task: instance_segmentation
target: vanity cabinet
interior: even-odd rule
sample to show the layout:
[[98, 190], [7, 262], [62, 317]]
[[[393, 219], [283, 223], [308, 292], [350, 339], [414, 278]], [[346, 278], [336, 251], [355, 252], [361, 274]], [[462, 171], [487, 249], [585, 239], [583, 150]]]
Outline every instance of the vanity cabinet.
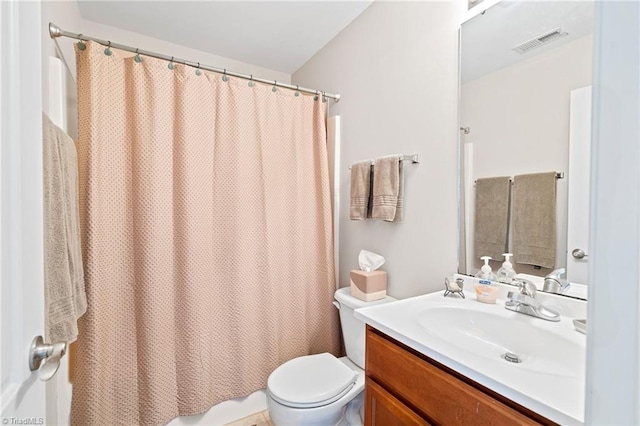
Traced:
[[367, 324], [366, 342], [365, 425], [474, 425], [551, 425], [555, 424], [547, 419], [482, 386], [385, 335]]

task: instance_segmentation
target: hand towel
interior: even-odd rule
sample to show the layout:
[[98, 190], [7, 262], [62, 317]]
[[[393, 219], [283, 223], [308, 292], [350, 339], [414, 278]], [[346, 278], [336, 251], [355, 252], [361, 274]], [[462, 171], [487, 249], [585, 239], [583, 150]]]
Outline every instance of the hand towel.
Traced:
[[489, 256], [496, 260], [502, 259], [502, 254], [507, 251], [509, 222], [510, 177], [503, 177], [485, 178], [477, 179], [475, 187], [475, 224], [474, 231], [475, 259], [484, 256]]
[[351, 167], [350, 188], [350, 220], [363, 220], [368, 217], [369, 203], [371, 184], [371, 161], [366, 161], [353, 164]]
[[[372, 209], [372, 218], [382, 219], [386, 221], [397, 221], [401, 220], [402, 212], [402, 205], [398, 210], [398, 205], [403, 201], [400, 192], [402, 178], [401, 171], [401, 164], [400, 156], [396, 156], [382, 157], [375, 160], [373, 168]], [[397, 213], [400, 209], [400, 214]]]
[[404, 213], [404, 178], [403, 165], [404, 163], [401, 159], [399, 162], [399, 181], [398, 186], [399, 184], [398, 195], [398, 201], [396, 207], [396, 212], [394, 222], [398, 222], [402, 221]]
[[77, 156], [75, 142], [43, 114], [43, 168], [44, 202], [44, 265], [45, 307], [45, 339], [48, 343], [71, 342], [75, 341], [78, 333], [77, 320], [87, 309], [80, 239], [78, 196]]
[[514, 262], [522, 264], [527, 264], [550, 268], [555, 267], [557, 238], [556, 231], [556, 172], [520, 175], [514, 177], [513, 194], [513, 244]]

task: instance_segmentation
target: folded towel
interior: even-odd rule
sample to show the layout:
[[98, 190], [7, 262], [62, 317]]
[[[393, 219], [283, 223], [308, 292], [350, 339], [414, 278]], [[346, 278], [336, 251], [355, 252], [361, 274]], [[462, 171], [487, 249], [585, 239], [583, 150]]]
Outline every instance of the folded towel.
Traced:
[[398, 202], [396, 206], [396, 212], [394, 222], [398, 222], [402, 221], [404, 213], [404, 207], [403, 209], [404, 199], [404, 180], [403, 165], [403, 161], [399, 161], [399, 181], [398, 198]]
[[53, 123], [47, 116], [43, 114], [43, 177], [44, 199], [44, 257], [45, 333], [46, 341], [50, 343], [69, 342], [75, 341], [78, 333], [77, 320], [86, 310], [87, 306], [84, 283], [84, 278], [80, 240], [78, 198], [77, 155], [74, 141]]
[[498, 177], [477, 179], [475, 189], [475, 230], [474, 234], [475, 258], [483, 256], [489, 256], [496, 260], [502, 259], [502, 254], [507, 251], [508, 235], [509, 211], [510, 177]]
[[556, 267], [556, 246], [557, 242], [556, 227], [556, 176], [555, 172], [534, 174], [514, 176], [513, 198], [513, 244], [514, 262], [522, 264], [527, 264], [550, 268]]
[[[400, 192], [402, 178], [401, 171], [401, 163], [400, 156], [392, 156], [379, 158], [374, 161], [373, 174], [372, 218], [382, 219], [386, 221], [399, 221], [402, 217], [402, 198]], [[398, 210], [401, 210], [399, 215]], [[398, 208], [400, 203], [400, 209]]]
[[368, 211], [370, 204], [369, 200], [370, 196], [371, 180], [371, 162], [369, 161], [352, 164], [351, 169], [350, 194], [350, 220], [365, 220], [368, 216]]

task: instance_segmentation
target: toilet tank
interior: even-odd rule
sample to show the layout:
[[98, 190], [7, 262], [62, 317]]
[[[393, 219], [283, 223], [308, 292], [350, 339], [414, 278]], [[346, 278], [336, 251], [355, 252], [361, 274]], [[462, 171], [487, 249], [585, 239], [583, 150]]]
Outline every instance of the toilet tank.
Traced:
[[391, 297], [369, 302], [363, 301], [352, 296], [349, 287], [339, 289], [335, 293], [335, 297], [339, 311], [341, 325], [343, 338], [347, 356], [350, 360], [363, 369], [365, 368], [365, 324], [354, 316], [354, 310], [359, 308], [373, 306], [380, 304], [388, 303], [397, 299]]

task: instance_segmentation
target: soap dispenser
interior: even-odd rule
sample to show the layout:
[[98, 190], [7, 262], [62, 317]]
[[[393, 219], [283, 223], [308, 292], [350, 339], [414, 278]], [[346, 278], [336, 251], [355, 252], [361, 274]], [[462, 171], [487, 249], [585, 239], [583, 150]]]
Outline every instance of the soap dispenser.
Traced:
[[489, 262], [492, 258], [488, 256], [484, 256], [480, 258], [485, 262], [480, 271], [475, 276], [480, 279], [475, 285], [476, 299], [481, 302], [486, 303], [495, 304], [500, 288], [498, 284], [494, 282], [496, 280], [496, 276], [493, 272]]
[[501, 267], [498, 271], [496, 275], [498, 281], [503, 283], [512, 284], [515, 277], [516, 273], [510, 260], [510, 259], [513, 254], [509, 253], [503, 253], [505, 260]]
[[490, 267], [489, 262], [492, 258], [488, 256], [482, 256], [481, 258], [484, 262], [484, 264], [480, 270], [476, 275], [477, 278], [480, 278], [480, 282], [485, 281], [490, 281], [496, 281], [496, 277], [492, 270], [491, 265]]

